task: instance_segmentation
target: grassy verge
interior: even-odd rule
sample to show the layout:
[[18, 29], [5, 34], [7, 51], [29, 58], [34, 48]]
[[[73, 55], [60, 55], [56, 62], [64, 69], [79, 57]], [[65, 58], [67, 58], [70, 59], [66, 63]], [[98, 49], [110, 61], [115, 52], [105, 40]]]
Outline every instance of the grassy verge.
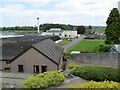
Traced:
[[100, 30], [101, 31], [105, 31], [106, 28], [96, 28], [94, 29], [93, 30], [93, 31]]
[[67, 53], [70, 54], [72, 50], [73, 51], [79, 51], [84, 50], [92, 52], [94, 51], [95, 47], [99, 46], [100, 44], [104, 44], [104, 40], [99, 40], [95, 39], [97, 40], [82, 40], [75, 44], [71, 47], [66, 50]]
[[63, 46], [70, 43], [71, 42], [73, 41], [70, 40], [66, 40], [59, 42], [58, 45]]

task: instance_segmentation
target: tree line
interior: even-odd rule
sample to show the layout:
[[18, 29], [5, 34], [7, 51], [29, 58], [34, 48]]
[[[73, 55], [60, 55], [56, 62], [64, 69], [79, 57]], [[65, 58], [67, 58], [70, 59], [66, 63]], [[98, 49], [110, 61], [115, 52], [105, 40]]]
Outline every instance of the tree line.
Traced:
[[[72, 30], [74, 26], [72, 25], [58, 24], [42, 24], [39, 26], [40, 30], [45, 31], [50, 29], [51, 28], [61, 28], [63, 30]], [[16, 26], [14, 27], [1, 27], [0, 30], [3, 31], [28, 31], [37, 30], [37, 26]]]
[[[85, 31], [85, 29], [92, 29], [92, 26], [86, 26], [88, 27], [82, 26], [75, 26], [68, 24], [69, 25], [63, 24], [51, 24], [47, 23], [49, 24], [42, 24], [39, 26], [40, 30], [44, 31], [45, 33], [45, 31], [50, 29], [51, 28], [61, 28], [63, 30], [77, 30], [78, 34], [83, 34]], [[37, 26], [17, 26], [13, 27], [1, 27], [0, 30], [3, 31], [13, 31], [11, 32], [18, 31], [36, 31], [37, 30]]]

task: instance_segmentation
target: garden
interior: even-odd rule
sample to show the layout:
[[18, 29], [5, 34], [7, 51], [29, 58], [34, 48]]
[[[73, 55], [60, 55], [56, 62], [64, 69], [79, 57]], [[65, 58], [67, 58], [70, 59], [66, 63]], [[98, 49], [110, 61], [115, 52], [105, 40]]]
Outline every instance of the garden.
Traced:
[[[72, 64], [68, 64], [69, 68], [70, 72], [69, 72], [68, 76], [73, 75], [76, 77], [78, 77], [82, 78], [86, 80], [88, 80], [88, 82], [80, 83], [82, 84], [77, 83], [76, 85], [71, 85], [66, 89], [71, 90], [85, 90], [83, 89], [92, 90], [97, 90], [102, 88], [102, 90], [119, 90], [120, 88], [120, 73], [119, 71], [120, 69], [111, 67], [103, 66], [99, 65], [89, 66], [85, 66], [79, 67], [78, 65]], [[65, 84], [66, 79], [67, 81], [67, 77], [65, 78], [64, 74], [59, 71], [49, 71], [47, 72], [46, 72], [30, 77], [23, 81], [22, 86], [23, 88], [30, 89], [38, 88], [41, 89], [52, 87], [57, 87], [64, 83]]]
[[[84, 52], [85, 50], [86, 52], [97, 52], [96, 48], [97, 49], [97, 47], [99, 47], [99, 45], [105, 45], [104, 43], [104, 40], [98, 40], [98, 39], [95, 39], [95, 40], [82, 40], [72, 46], [73, 46], [67, 49], [66, 51], [69, 54], [71, 53], [71, 51], [81, 51]], [[109, 45], [106, 45], [106, 46], [109, 46]], [[96, 51], [95, 51], [96, 50]]]

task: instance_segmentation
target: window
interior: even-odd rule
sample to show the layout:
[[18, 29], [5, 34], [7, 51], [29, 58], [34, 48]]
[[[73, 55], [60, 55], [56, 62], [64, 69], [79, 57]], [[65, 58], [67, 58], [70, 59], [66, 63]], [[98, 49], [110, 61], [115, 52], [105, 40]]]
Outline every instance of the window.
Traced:
[[18, 72], [24, 72], [23, 67], [23, 65], [18, 65]]
[[65, 36], [66, 37], [67, 37], [66, 33]]
[[42, 68], [41, 72], [43, 73], [47, 71], [47, 66], [41, 66], [41, 70]]
[[33, 65], [34, 74], [35, 73], [39, 73], [39, 66], [37, 65]]

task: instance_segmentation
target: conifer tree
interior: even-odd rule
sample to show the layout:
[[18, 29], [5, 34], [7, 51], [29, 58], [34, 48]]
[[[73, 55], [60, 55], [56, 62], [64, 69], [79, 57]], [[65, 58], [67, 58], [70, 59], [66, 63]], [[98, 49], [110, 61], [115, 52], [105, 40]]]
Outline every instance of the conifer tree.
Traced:
[[120, 42], [120, 14], [117, 8], [113, 8], [111, 11], [111, 12], [106, 22], [107, 26], [105, 32], [106, 36], [106, 40], [105, 43], [108, 44], [119, 44]]

